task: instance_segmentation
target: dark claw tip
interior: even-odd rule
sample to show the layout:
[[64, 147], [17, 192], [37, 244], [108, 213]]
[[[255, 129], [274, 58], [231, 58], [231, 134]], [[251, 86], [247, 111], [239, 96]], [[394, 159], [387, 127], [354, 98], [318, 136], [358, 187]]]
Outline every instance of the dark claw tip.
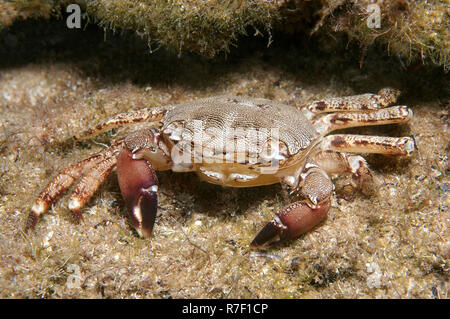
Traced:
[[157, 196], [156, 192], [148, 191], [143, 190], [142, 195], [138, 199], [136, 204], [131, 208], [130, 213], [131, 221], [136, 230], [140, 236], [147, 238], [151, 236], [157, 212]]
[[78, 223], [84, 222], [83, 221], [83, 217], [80, 209], [72, 209], [71, 212], [75, 217]]
[[28, 216], [25, 226], [24, 231], [25, 229], [25, 233], [30, 233], [34, 228], [36, 224], [38, 219], [38, 215], [32, 211]]
[[271, 244], [279, 241], [283, 239], [283, 235], [284, 233], [282, 228], [274, 223], [275, 222], [269, 222], [257, 235], [252, 242], [251, 241], [250, 247], [255, 248]]

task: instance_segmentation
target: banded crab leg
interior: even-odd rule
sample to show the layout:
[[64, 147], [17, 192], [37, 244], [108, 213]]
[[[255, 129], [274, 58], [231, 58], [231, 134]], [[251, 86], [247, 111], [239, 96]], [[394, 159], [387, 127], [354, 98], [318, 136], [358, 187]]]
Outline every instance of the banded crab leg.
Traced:
[[116, 166], [117, 160], [115, 156], [112, 156], [99, 163], [95, 166], [88, 170], [76, 186], [71, 195], [68, 202], [68, 207], [71, 212], [76, 216], [79, 221], [83, 220], [81, 213], [81, 209], [89, 200], [93, 196], [95, 192], [99, 187], [106, 179], [109, 175], [113, 168]]
[[412, 111], [406, 106], [395, 106], [367, 113], [357, 112], [335, 113], [331, 113], [323, 116], [313, 121], [313, 125], [320, 134], [325, 135], [335, 130], [340, 129], [363, 126], [382, 125], [408, 122], [412, 116]]
[[[51, 205], [72, 185], [75, 180], [82, 178], [69, 200], [69, 208], [79, 221], [82, 219], [80, 210], [84, 205], [92, 196], [100, 185], [107, 177], [111, 171], [117, 164], [117, 157], [121, 150], [125, 149], [122, 141], [116, 143], [109, 148], [90, 157], [74, 164], [61, 171], [44, 189], [40, 194], [33, 205], [25, 226], [25, 232], [32, 231], [40, 215], [46, 212]], [[128, 125], [145, 122], [156, 122], [161, 120], [169, 109], [173, 108], [173, 106], [168, 106], [163, 109], [158, 108], [152, 109], [143, 109], [132, 112], [123, 113], [119, 114], [104, 122], [73, 137], [74, 140], [80, 140], [89, 138], [111, 129], [119, 126]], [[150, 166], [151, 172], [147, 172], [141, 177], [140, 182], [146, 179], [152, 180], [156, 177], [149, 162], [145, 163]], [[128, 162], [129, 167], [135, 167], [141, 172], [142, 160], [138, 163]], [[133, 214], [130, 213], [133, 225], [143, 224], [133, 221]], [[151, 231], [153, 225], [146, 227]], [[137, 188], [136, 195], [141, 191]], [[129, 189], [124, 192], [131, 193]], [[150, 214], [156, 215], [156, 211]], [[146, 204], [140, 200], [139, 203]], [[122, 180], [127, 178], [122, 176]], [[138, 187], [137, 183], [134, 187]], [[142, 232], [147, 234], [150, 232]]]
[[71, 212], [80, 220], [82, 220], [81, 209], [105, 180], [113, 169], [117, 166], [119, 185], [127, 206], [132, 225], [141, 236], [149, 237], [152, 231], [157, 211], [157, 198], [158, 180], [152, 166], [147, 160], [134, 158], [132, 153], [128, 150], [124, 142], [120, 141], [109, 148], [86, 159], [70, 166], [59, 173], [40, 194], [32, 208], [25, 226], [25, 231], [29, 232], [33, 229], [40, 215], [46, 212], [49, 208], [75, 180], [80, 179], [70, 197], [68, 206]]
[[106, 131], [120, 126], [129, 125], [145, 122], [156, 122], [160, 121], [171, 107], [169, 106], [162, 109], [158, 108], [152, 109], [147, 109], [147, 108], [130, 112], [122, 113], [116, 115], [110, 119], [105, 122], [99, 124], [93, 128], [87, 130], [73, 137], [74, 141], [80, 140], [87, 139]]
[[378, 153], [387, 155], [410, 156], [414, 149], [414, 141], [409, 137], [398, 138], [354, 135], [332, 135], [325, 138], [316, 153], [312, 154], [298, 177], [298, 183], [293, 192], [297, 192], [307, 200], [298, 201], [288, 205], [275, 215], [274, 219], [261, 230], [250, 245], [256, 247], [273, 243], [286, 239], [297, 237], [313, 228], [325, 218], [330, 207], [330, 196], [334, 189], [328, 174], [336, 174], [351, 173], [357, 185], [364, 193], [368, 194], [372, 192], [373, 176], [365, 160], [360, 155], [348, 154], [342, 152]]
[[[53, 203], [72, 185], [74, 181], [87, 174], [99, 164], [106, 161], [108, 162], [113, 158], [115, 158], [115, 153], [123, 146], [119, 143], [117, 143], [108, 148], [86, 159], [76, 163], [64, 169], [57, 175], [50, 182], [40, 193], [31, 209], [25, 228], [25, 232], [32, 231], [40, 215], [46, 212]], [[79, 220], [81, 215], [75, 209], [71, 211], [77, 216]], [[73, 204], [79, 196], [75, 195], [72, 199]], [[83, 187], [79, 187], [79, 192], [81, 195]], [[112, 167], [116, 163], [111, 163]]]
[[[397, 138], [340, 134], [325, 137], [319, 146], [317, 151], [311, 154], [301, 172], [285, 178], [284, 182], [293, 180], [298, 182], [293, 191], [303, 196], [305, 200], [295, 202], [283, 208], [258, 234], [250, 245], [254, 247], [270, 244], [289, 238], [294, 238], [308, 231], [325, 218], [330, 207], [330, 197], [334, 187], [327, 173], [352, 173], [354, 179], [365, 194], [373, 190], [370, 186], [373, 180], [372, 175], [365, 160], [360, 155], [346, 154], [341, 152], [368, 153], [379, 153], [387, 155], [401, 155], [410, 156], [414, 149], [414, 142], [412, 138], [408, 137]], [[386, 88], [381, 90], [376, 94], [368, 94], [323, 100], [314, 102], [304, 106], [306, 117], [311, 119], [314, 126], [323, 137], [334, 130], [359, 126], [390, 124], [406, 122], [411, 118], [412, 112], [405, 106], [397, 106], [385, 108], [395, 102], [400, 92], [393, 89]], [[319, 113], [334, 112], [316, 118]]]
[[374, 153], [392, 156], [411, 156], [415, 149], [414, 139], [411, 137], [393, 137], [373, 136], [346, 134], [335, 134], [324, 137], [319, 147], [323, 150], [332, 150], [341, 152], [360, 153]]
[[326, 99], [309, 103], [302, 106], [308, 118], [311, 118], [319, 113], [330, 112], [346, 112], [351, 111], [368, 112], [378, 110], [386, 107], [395, 103], [400, 93], [398, 90], [390, 88], [383, 88], [376, 94], [366, 94], [343, 97], [333, 98]]

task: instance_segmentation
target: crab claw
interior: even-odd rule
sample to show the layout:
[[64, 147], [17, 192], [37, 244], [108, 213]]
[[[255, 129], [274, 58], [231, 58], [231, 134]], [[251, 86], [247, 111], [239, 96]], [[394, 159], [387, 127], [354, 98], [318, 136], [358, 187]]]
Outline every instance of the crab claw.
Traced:
[[143, 159], [134, 159], [132, 153], [126, 149], [123, 149], [118, 156], [117, 169], [118, 180], [122, 195], [127, 205], [131, 222], [134, 227], [141, 237], [150, 237], [151, 235], [157, 211], [157, 201], [158, 179], [150, 163]]
[[320, 203], [313, 208], [310, 207], [306, 202], [302, 201], [295, 202], [287, 206], [277, 213], [273, 221], [269, 222], [257, 235], [251, 243], [250, 247], [258, 247], [278, 242], [287, 239], [295, 238], [304, 233], [310, 230], [325, 218], [330, 207], [330, 202], [328, 199], [327, 201]]

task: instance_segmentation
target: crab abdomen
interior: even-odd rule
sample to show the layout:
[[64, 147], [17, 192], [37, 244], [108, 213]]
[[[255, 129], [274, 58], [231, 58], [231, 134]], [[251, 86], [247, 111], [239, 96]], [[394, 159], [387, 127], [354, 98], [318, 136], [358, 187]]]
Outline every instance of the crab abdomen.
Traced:
[[197, 166], [195, 170], [201, 179], [207, 182], [223, 186], [236, 187], [252, 187], [256, 186], [269, 185], [280, 182], [280, 178], [275, 174], [261, 174], [259, 171], [248, 166], [236, 163], [224, 164], [219, 165], [215, 164], [202, 164]]

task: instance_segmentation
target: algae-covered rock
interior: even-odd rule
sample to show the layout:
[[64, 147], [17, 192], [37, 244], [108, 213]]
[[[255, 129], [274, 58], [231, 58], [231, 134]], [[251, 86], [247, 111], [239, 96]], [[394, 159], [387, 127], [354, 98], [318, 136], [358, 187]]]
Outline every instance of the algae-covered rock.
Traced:
[[[323, 13], [327, 18], [322, 32], [343, 32], [351, 39], [358, 41], [362, 47], [366, 48], [376, 43], [383, 45], [390, 54], [399, 56], [407, 65], [416, 62], [426, 62], [430, 61], [434, 64], [442, 66], [448, 71], [450, 67], [449, 57], [450, 53], [449, 45], [450, 37], [449, 33], [450, 27], [450, 7], [448, 1], [433, 0], [429, 1], [409, 1], [405, 0], [389, 1], [373, 1], [369, 0], [357, 1], [343, 1], [329, 0], [324, 8]], [[379, 11], [380, 16], [378, 26], [375, 19]]]
[[89, 14], [101, 25], [110, 28], [130, 29], [147, 36], [148, 40], [153, 39], [162, 44], [180, 51], [184, 50], [196, 52], [206, 56], [213, 56], [222, 51], [228, 51], [230, 46], [239, 36], [246, 35], [249, 30], [255, 34], [271, 33], [272, 23], [278, 17], [276, 7], [272, 2], [262, 1], [223, 1], [219, 0], [203, 1], [138, 1], [121, 0], [117, 1], [90, 1], [87, 8]]
[[59, 15], [61, 11], [62, 6], [66, 5], [68, 1], [48, 0], [0, 0], [0, 30], [5, 27], [10, 26], [16, 19], [20, 18], [24, 19], [31, 18], [48, 18], [54, 15]]
[[[62, 16], [65, 6], [71, 3], [79, 3], [84, 12], [84, 16], [90, 23], [94, 22], [107, 29], [118, 30], [131, 30], [141, 35], [144, 41], [148, 41], [151, 51], [162, 45], [170, 48], [180, 54], [184, 51], [193, 52], [209, 57], [213, 57], [222, 52], [228, 52], [230, 47], [239, 45], [238, 39], [242, 37], [255, 36], [264, 36], [269, 44], [278, 37], [272, 31], [277, 30], [280, 35], [295, 33], [336, 38], [339, 33], [359, 43], [364, 50], [372, 45], [382, 45], [388, 54], [398, 56], [404, 64], [421, 63], [430, 63], [441, 66], [446, 70], [450, 69], [449, 56], [449, 9], [448, 1], [413, 1], [403, 0], [391, 1], [371, 0], [355, 1], [331, 0], [311, 1], [295, 0], [281, 1], [247, 0], [226, 1], [218, 0], [143, 0], [139, 1], [117, 0], [88, 1], [84, 0], [61, 1], [45, 0], [0, 0], [0, 28], [8, 26], [17, 18], [47, 18], [53, 16]], [[378, 19], [375, 15], [379, 16], [379, 24], [368, 25], [372, 19]]]
[[230, 46], [235, 45], [238, 37], [249, 35], [267, 35], [270, 42], [272, 26], [279, 18], [277, 5], [273, 2], [260, 0], [225, 1], [217, 0], [205, 1], [199, 0], [179, 1], [153, 0], [136, 1], [124, 0], [113, 0], [91, 1], [76, 0], [70, 1], [32, 0], [0, 1], [0, 6], [2, 13], [0, 17], [0, 26], [8, 26], [18, 17], [26, 18], [41, 17], [47, 18], [52, 15], [60, 15], [64, 7], [70, 3], [77, 3], [84, 10], [90, 22], [95, 22], [106, 29], [119, 30], [133, 30], [151, 45], [151, 41], [166, 46], [179, 52], [186, 51], [194, 52], [209, 57], [213, 57], [219, 53], [229, 51]]

